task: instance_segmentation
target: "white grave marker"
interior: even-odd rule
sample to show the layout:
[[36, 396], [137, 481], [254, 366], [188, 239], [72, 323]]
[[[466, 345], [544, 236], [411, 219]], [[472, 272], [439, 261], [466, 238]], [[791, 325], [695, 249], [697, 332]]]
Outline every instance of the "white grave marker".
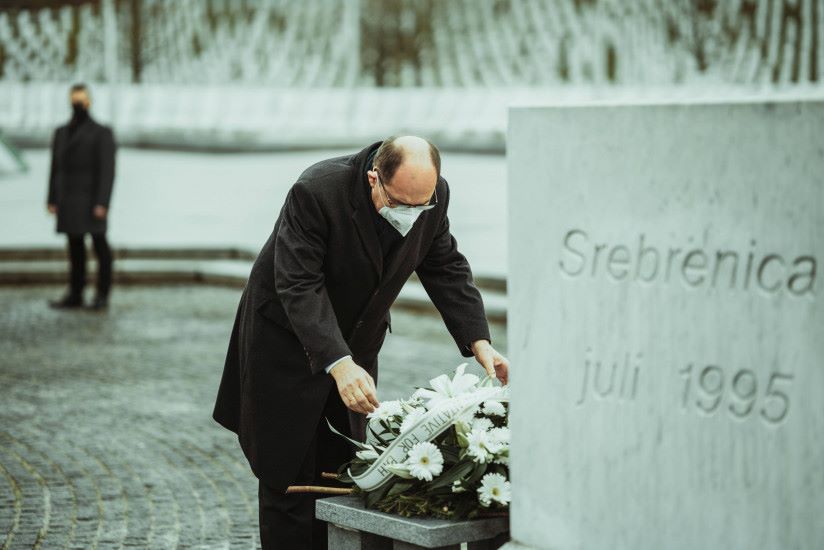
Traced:
[[824, 543], [824, 312], [819, 264], [824, 260], [824, 101], [786, 101], [769, 104], [740, 103], [512, 108], [508, 140], [509, 185], [509, 346], [513, 367], [512, 540], [529, 547], [553, 549], [739, 549], [821, 548]]

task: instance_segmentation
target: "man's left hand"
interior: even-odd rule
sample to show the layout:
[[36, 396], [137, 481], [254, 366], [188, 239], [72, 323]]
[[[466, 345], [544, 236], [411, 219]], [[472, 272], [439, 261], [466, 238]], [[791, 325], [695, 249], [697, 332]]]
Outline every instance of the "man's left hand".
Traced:
[[471, 349], [477, 361], [486, 371], [489, 376], [495, 376], [504, 384], [508, 384], [508, 377], [509, 363], [507, 359], [493, 348], [488, 340], [478, 340], [472, 343]]
[[105, 219], [107, 214], [107, 209], [105, 206], [99, 205], [95, 205], [93, 211], [93, 215], [98, 219]]

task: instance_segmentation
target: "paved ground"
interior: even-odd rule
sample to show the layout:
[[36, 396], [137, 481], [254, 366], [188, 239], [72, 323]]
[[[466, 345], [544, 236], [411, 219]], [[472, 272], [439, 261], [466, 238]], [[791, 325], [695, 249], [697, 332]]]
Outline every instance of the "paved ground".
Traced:
[[[253, 548], [257, 546], [256, 485], [233, 436], [209, 419], [239, 290], [197, 286], [193, 287], [121, 287], [113, 294], [111, 310], [105, 314], [56, 312], [46, 307], [46, 300], [61, 293], [58, 287], [0, 288], [0, 548]], [[398, 397], [462, 361], [439, 318], [393, 311], [393, 329], [381, 355], [380, 398]], [[493, 326], [493, 340], [505, 351], [504, 327]]]
[[[306, 167], [324, 158], [353, 153], [354, 149], [267, 153], [222, 154], [147, 150], [123, 148], [118, 151], [116, 180], [112, 199], [109, 237], [114, 246], [150, 247], [199, 246], [237, 246], [257, 253], [269, 235], [288, 189]], [[502, 276], [506, 274], [506, 165], [504, 156], [443, 152], [442, 172], [449, 182], [452, 192], [449, 212], [452, 230], [476, 274]], [[50, 155], [46, 149], [30, 149], [23, 152], [31, 171], [21, 174], [0, 174], [0, 247], [33, 245], [65, 246], [64, 239], [54, 233], [54, 219], [45, 212], [46, 189]]]

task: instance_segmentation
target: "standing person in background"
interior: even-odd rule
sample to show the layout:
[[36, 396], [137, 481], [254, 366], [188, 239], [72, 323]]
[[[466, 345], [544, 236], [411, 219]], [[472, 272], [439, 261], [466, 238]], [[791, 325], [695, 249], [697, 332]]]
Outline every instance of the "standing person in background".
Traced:
[[54, 308], [78, 308], [83, 306], [83, 291], [86, 281], [86, 261], [85, 234], [90, 233], [98, 263], [96, 296], [90, 308], [100, 310], [107, 308], [112, 276], [112, 254], [106, 238], [108, 210], [114, 179], [116, 146], [112, 130], [91, 118], [89, 111], [91, 102], [88, 88], [83, 84], [76, 84], [71, 87], [70, 98], [73, 114], [69, 122], [55, 131], [52, 143], [52, 157], [48, 196], [48, 211], [57, 217], [57, 232], [67, 234], [70, 263], [69, 291], [62, 299], [49, 303]]

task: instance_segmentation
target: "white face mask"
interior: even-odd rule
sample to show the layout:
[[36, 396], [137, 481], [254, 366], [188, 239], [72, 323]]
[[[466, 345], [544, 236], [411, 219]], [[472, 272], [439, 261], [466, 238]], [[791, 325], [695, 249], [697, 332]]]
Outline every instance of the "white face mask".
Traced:
[[[379, 209], [378, 213], [384, 217], [404, 238], [412, 228], [415, 222], [421, 213], [427, 210], [434, 208], [436, 204], [417, 206], [398, 205], [392, 208], [386, 204], [387, 202], [383, 196], [383, 192], [379, 189], [384, 206]], [[383, 186], [379, 179], [378, 185]]]
[[379, 210], [379, 214], [387, 220], [404, 238], [412, 228], [416, 220], [422, 212], [432, 208], [436, 205], [427, 205], [414, 207], [404, 206], [398, 206], [391, 208], [384, 206]]

